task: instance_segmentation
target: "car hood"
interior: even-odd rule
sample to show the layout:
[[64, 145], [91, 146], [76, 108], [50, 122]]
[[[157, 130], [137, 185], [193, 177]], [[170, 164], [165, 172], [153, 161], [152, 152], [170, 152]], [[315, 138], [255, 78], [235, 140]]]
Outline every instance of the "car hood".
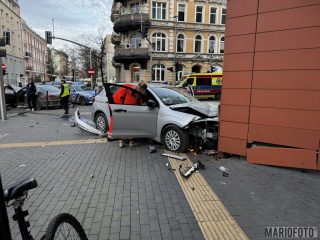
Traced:
[[198, 101], [200, 102], [191, 102], [182, 104], [174, 105], [170, 106], [170, 109], [177, 111], [184, 112], [190, 114], [191, 114], [205, 118], [206, 117], [217, 117], [219, 114], [218, 110], [218, 106], [213, 103], [209, 102], [202, 102]]

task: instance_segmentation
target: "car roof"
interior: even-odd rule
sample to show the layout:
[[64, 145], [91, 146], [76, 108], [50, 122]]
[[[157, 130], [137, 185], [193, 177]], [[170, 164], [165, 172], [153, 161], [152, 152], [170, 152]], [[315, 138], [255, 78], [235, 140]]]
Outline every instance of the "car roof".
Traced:
[[[175, 86], [173, 85], [168, 84], [156, 83], [146, 83], [149, 89], [150, 87], [151, 89], [154, 88], [175, 88]], [[139, 83], [135, 82], [133, 83], [110, 83], [113, 84], [122, 85], [127, 84], [136, 85]], [[110, 84], [109, 82], [108, 84]]]

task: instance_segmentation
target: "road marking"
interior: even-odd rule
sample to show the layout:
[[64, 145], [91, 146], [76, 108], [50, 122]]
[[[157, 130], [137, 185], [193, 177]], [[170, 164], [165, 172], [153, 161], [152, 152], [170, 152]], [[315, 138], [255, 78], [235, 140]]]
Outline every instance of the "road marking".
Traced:
[[102, 143], [107, 142], [107, 139], [88, 139], [84, 140], [77, 140], [59, 141], [43, 142], [32, 142], [18, 143], [14, 143], [0, 144], [0, 148], [8, 148], [25, 147], [44, 146], [64, 145], [72, 145], [83, 144]]
[[168, 158], [173, 169], [176, 169], [175, 174], [187, 199], [192, 210], [204, 235], [205, 239], [236, 239], [234, 240], [243, 239], [248, 239], [242, 230], [219, 199], [199, 171], [194, 172], [189, 178], [182, 177], [179, 171], [179, 165], [188, 166], [193, 166], [192, 161], [184, 154], [177, 154], [166, 150], [166, 153], [179, 155], [187, 158], [184, 162], [173, 158]]

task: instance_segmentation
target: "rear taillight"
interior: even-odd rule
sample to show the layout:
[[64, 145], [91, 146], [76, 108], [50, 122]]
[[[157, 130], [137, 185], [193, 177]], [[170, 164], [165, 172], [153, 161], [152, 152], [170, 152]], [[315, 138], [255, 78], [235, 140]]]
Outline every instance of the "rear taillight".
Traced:
[[48, 94], [48, 96], [46, 95], [44, 95], [44, 98], [50, 97], [48, 98], [53, 98], [58, 97], [56, 95], [52, 95]]
[[96, 101], [95, 100], [95, 97], [93, 97], [92, 102]]

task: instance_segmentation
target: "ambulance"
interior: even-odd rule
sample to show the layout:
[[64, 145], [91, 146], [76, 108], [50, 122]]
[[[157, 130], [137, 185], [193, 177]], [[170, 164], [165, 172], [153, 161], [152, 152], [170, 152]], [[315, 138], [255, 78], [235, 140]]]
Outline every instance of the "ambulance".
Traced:
[[180, 80], [176, 86], [177, 87], [182, 88], [188, 90], [188, 86], [191, 85], [189, 86], [193, 89], [194, 95], [195, 97], [200, 98], [211, 98], [220, 99], [221, 94], [222, 80], [222, 70], [221, 72], [203, 73], [195, 73], [184, 75]]

